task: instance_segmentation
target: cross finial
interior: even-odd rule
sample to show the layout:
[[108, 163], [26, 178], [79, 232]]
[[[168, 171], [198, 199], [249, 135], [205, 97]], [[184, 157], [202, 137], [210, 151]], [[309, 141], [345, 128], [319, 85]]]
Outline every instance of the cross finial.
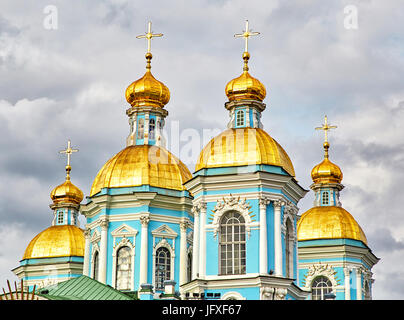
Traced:
[[146, 38], [147, 40], [147, 53], [151, 53], [151, 39], [155, 37], [160, 37], [164, 35], [160, 33], [156, 34], [153, 34], [151, 28], [152, 24], [149, 20], [148, 25], [148, 31], [143, 35], [136, 36], [136, 38], [140, 39], [142, 38]]
[[67, 156], [67, 167], [70, 167], [70, 157], [72, 153], [80, 151], [77, 149], [72, 149], [71, 146], [71, 142], [72, 141], [68, 140], [68, 144], [66, 149], [65, 150], [59, 151], [59, 153], [64, 154], [68, 155]]
[[337, 128], [337, 126], [332, 126], [328, 125], [327, 117], [325, 114], [324, 123], [322, 127], [316, 127], [315, 130], [324, 130], [325, 136], [325, 143], [328, 143], [328, 137], [327, 132], [331, 129]]
[[246, 20], [245, 27], [245, 31], [242, 32], [244, 33], [239, 34], [235, 34], [234, 37], [243, 37], [245, 40], [245, 48], [244, 52], [248, 52], [248, 38], [252, 36], [255, 36], [260, 34], [260, 32], [251, 32], [249, 29], [249, 24], [248, 20]]

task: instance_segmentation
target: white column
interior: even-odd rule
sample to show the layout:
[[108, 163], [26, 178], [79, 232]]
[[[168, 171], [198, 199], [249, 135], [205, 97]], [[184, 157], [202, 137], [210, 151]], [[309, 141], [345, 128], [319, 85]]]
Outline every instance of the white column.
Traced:
[[280, 200], [278, 200], [273, 202], [274, 212], [274, 235], [275, 257], [275, 275], [278, 276], [283, 276], [283, 271], [281, 270], [283, 269], [282, 262], [282, 249], [281, 226], [281, 208], [284, 204], [284, 202]]
[[362, 286], [361, 275], [362, 271], [360, 267], [357, 267], [356, 270], [356, 288], [357, 297], [356, 295], [357, 300], [362, 300]]
[[344, 283], [345, 281], [345, 300], [349, 300], [351, 299], [350, 292], [350, 275], [351, 269], [347, 267], [343, 269], [345, 278]]
[[84, 232], [85, 240], [85, 248], [83, 266], [83, 275], [89, 276], [89, 268], [90, 250], [90, 238], [91, 232], [89, 228], [86, 228]]
[[100, 224], [101, 230], [100, 251], [100, 262], [98, 280], [99, 281], [105, 284], [106, 284], [106, 280], [107, 258], [107, 249], [108, 227], [108, 220], [109, 219], [106, 218], [102, 219]]
[[199, 268], [199, 231], [200, 225], [199, 220], [199, 209], [196, 205], [192, 209], [192, 210], [194, 217], [193, 242], [193, 246], [192, 267], [192, 279], [194, 279], [198, 278]]
[[140, 285], [148, 283], [147, 279], [148, 257], [148, 224], [150, 220], [149, 216], [150, 215], [146, 214], [140, 217], [141, 227], [141, 242], [140, 247], [141, 245], [140, 258], [140, 268], [139, 285]]
[[184, 221], [183, 220], [180, 224], [180, 270], [179, 285], [181, 285], [187, 282], [187, 278], [186, 280], [187, 274], [187, 244], [186, 233], [188, 225], [188, 223]]
[[207, 207], [206, 202], [201, 202], [200, 205], [200, 232], [199, 253], [199, 278], [203, 278], [205, 277], [206, 269], [206, 233], [205, 229], [206, 219], [206, 211]]
[[259, 273], [262, 274], [266, 274], [268, 273], [267, 252], [267, 227], [266, 210], [268, 202], [268, 200], [264, 198], [260, 198], [259, 201], [260, 215], [259, 220], [260, 218], [260, 234], [259, 232], [260, 237], [259, 254]]

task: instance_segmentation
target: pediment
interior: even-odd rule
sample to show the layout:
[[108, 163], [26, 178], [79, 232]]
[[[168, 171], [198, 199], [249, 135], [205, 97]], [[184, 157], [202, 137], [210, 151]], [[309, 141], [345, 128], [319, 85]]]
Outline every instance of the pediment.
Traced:
[[178, 235], [175, 231], [165, 224], [157, 228], [152, 231], [151, 230], [152, 235], [156, 237], [169, 238], [176, 238]]

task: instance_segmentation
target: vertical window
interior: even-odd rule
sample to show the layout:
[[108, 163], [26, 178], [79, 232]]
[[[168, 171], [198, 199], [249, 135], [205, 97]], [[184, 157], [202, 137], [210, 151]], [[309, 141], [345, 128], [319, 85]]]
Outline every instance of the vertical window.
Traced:
[[128, 246], [123, 246], [117, 251], [116, 262], [116, 288], [119, 290], [131, 290], [131, 276], [132, 272], [131, 259], [131, 250]]
[[57, 225], [58, 224], [63, 224], [64, 222], [64, 212], [62, 211], [58, 211]]
[[246, 274], [246, 250], [245, 227], [244, 219], [238, 212], [227, 212], [221, 219], [219, 233], [219, 257], [220, 261], [219, 266], [219, 273], [223, 275], [228, 274]]
[[245, 119], [244, 110], [238, 110], [236, 113], [236, 125], [237, 127], [242, 126], [246, 125], [245, 124]]
[[330, 280], [327, 277], [323, 276], [319, 276], [314, 279], [312, 285], [312, 299], [315, 300], [323, 300], [325, 299], [324, 295], [332, 292], [332, 284]]
[[151, 120], [150, 118], [149, 125], [149, 139], [151, 140], [155, 140], [155, 120], [153, 117]]
[[99, 266], [99, 254], [97, 250], [94, 255], [93, 262], [93, 278], [96, 280], [98, 280]]
[[292, 223], [290, 219], [287, 219], [286, 225], [285, 244], [285, 261], [286, 277], [292, 278], [293, 276], [293, 254], [294, 248], [293, 233], [293, 228]]
[[171, 259], [169, 250], [167, 248], [161, 247], [156, 251], [155, 272], [155, 286], [156, 290], [163, 290], [164, 288], [164, 281], [169, 280], [170, 280], [171, 264], [170, 259]]
[[190, 252], [188, 253], [187, 262], [187, 280], [188, 282], [192, 280], [192, 253]]
[[138, 123], [138, 128], [137, 139], [144, 139], [144, 120], [143, 118], [139, 118]]
[[322, 204], [324, 205], [328, 205], [329, 203], [329, 192], [327, 191], [323, 192], [322, 193]]

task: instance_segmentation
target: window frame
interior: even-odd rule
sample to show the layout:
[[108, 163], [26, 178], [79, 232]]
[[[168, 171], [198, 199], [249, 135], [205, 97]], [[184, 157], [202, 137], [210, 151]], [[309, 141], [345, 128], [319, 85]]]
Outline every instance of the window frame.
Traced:
[[[219, 231], [218, 252], [219, 266], [218, 275], [235, 275], [246, 274], [246, 223], [242, 214], [234, 210], [225, 213], [221, 216], [219, 224]], [[238, 223], [227, 223], [231, 220], [238, 220]]]

